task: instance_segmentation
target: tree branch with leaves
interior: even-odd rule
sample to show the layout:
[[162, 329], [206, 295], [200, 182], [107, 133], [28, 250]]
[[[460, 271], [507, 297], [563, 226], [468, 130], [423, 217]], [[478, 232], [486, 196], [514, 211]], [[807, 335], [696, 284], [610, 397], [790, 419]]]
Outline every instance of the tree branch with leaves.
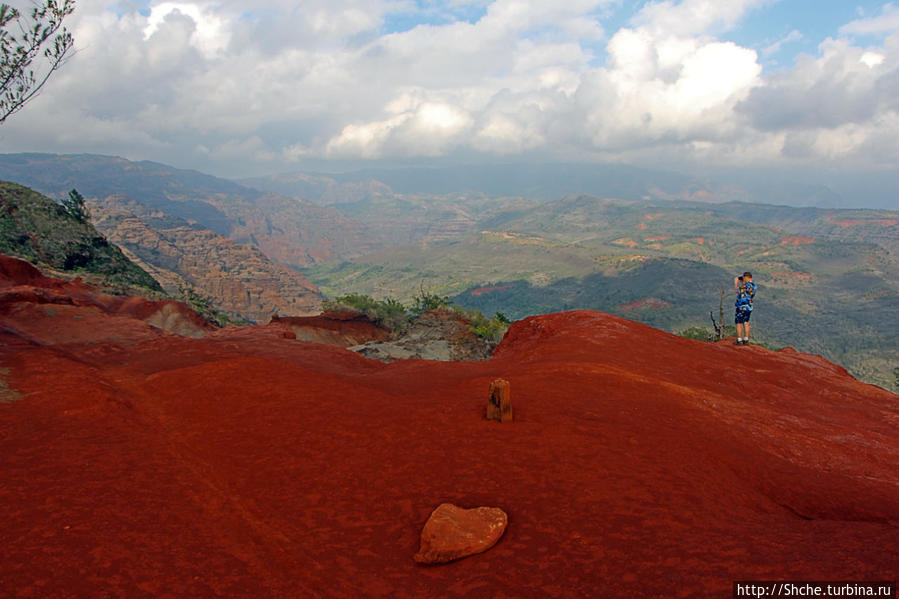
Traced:
[[[61, 67], [74, 45], [74, 37], [63, 26], [63, 20], [75, 10], [75, 0], [47, 0], [42, 4], [34, 7], [27, 19], [17, 9], [5, 4], [0, 4], [0, 124], [35, 97], [53, 73]], [[32, 67], [39, 56], [43, 57], [43, 66], [36, 69]]]

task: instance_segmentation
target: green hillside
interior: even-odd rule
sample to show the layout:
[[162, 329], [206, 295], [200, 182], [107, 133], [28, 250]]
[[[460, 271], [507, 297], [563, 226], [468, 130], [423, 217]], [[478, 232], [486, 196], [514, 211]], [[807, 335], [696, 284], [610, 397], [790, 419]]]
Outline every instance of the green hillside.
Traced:
[[732, 322], [732, 276], [750, 269], [761, 286], [753, 328], [754, 340], [776, 347], [789, 345], [806, 352], [817, 353], [844, 366], [863, 380], [891, 388], [899, 349], [899, 262], [891, 244], [899, 235], [892, 213], [881, 211], [847, 211], [675, 202], [640, 202], [580, 196], [488, 214], [473, 226], [482, 232], [450, 241], [417, 243], [307, 270], [308, 275], [328, 296], [357, 292], [408, 301], [422, 290], [452, 296], [456, 303], [491, 314], [499, 310], [513, 318], [568, 309], [587, 308], [611, 312], [674, 332], [693, 327], [711, 328], [709, 311], [718, 312], [721, 288], [725, 289], [725, 322]]
[[380, 246], [378, 232], [345, 217], [337, 210], [244, 187], [233, 182], [189, 170], [183, 170], [152, 162], [134, 162], [116, 157], [90, 155], [0, 154], [0, 178], [21, 182], [53, 198], [63, 197], [74, 186], [87, 198], [100, 200], [120, 195], [148, 209], [161, 212], [239, 243], [256, 246], [275, 262], [293, 268], [371, 251]]
[[130, 261], [117, 246], [109, 242], [89, 223], [70, 213], [65, 207], [26, 187], [11, 182], [0, 182], [0, 252], [22, 258], [38, 265], [64, 271], [82, 272], [100, 275], [110, 285], [138, 286], [157, 291], [163, 291], [158, 283], [147, 273]]

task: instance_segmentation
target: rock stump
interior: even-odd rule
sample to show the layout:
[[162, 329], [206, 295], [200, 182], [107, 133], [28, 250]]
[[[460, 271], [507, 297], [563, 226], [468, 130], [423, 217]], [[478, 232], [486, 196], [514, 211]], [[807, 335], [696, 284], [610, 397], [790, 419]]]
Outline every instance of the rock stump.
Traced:
[[487, 406], [487, 419], [503, 422], [512, 420], [512, 409], [510, 395], [510, 384], [507, 380], [501, 379], [496, 379], [490, 384], [489, 391], [489, 396]]

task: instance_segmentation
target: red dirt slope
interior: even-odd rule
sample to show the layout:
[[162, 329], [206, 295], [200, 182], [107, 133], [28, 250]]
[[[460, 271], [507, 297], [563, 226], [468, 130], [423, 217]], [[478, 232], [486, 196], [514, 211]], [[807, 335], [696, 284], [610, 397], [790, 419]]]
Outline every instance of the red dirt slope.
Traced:
[[[734, 579], [894, 580], [899, 569], [899, 411], [896, 395], [851, 379], [842, 369], [811, 355], [691, 341], [600, 312], [568, 312], [515, 323], [492, 361], [475, 363], [375, 362], [338, 347], [295, 340], [279, 325], [224, 330], [196, 340], [149, 328], [143, 321], [94, 309], [92, 337], [71, 333], [87, 314], [22, 298], [0, 310], [0, 374], [21, 399], [0, 404], [1, 506], [0, 595], [14, 597], [385, 597], [729, 597]], [[489, 552], [435, 568], [414, 563], [421, 528], [434, 508], [441, 503], [502, 508], [510, 518], [504, 538]], [[510, 380], [516, 421], [502, 424], [483, 419], [488, 385], [497, 376]]]
[[0, 312], [9, 327], [23, 337], [28, 337], [33, 326], [43, 321], [38, 312], [44, 316], [57, 314], [61, 311], [71, 318], [52, 327], [46, 342], [53, 344], [74, 334], [102, 340], [106, 335], [105, 316], [118, 316], [130, 321], [135, 319], [159, 329], [190, 337], [200, 337], [215, 328], [183, 303], [171, 300], [153, 301], [138, 297], [97, 295], [93, 288], [77, 279], [73, 281], [64, 281], [46, 277], [36, 268], [27, 262], [0, 254]]

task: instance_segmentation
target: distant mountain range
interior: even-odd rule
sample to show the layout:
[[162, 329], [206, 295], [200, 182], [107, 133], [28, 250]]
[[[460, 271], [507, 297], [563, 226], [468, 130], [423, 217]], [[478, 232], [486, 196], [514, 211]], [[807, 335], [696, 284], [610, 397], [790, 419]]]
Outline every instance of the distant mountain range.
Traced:
[[[729, 288], [733, 275], [749, 268], [761, 285], [754, 338], [774, 346], [791, 345], [841, 363], [864, 380], [890, 387], [899, 347], [899, 211], [802, 208], [729, 201], [749, 197], [742, 188], [706, 185], [682, 175], [618, 167], [466, 168], [360, 171], [343, 175], [297, 174], [233, 182], [163, 165], [102, 156], [0, 155], [0, 177], [30, 186], [57, 199], [74, 187], [90, 199], [97, 226], [169, 289], [185, 282], [213, 298], [219, 308], [260, 323], [272, 314], [299, 315], [315, 312], [320, 290], [328, 297], [354, 292], [408, 301], [422, 290], [454, 297], [458, 303], [515, 317], [574, 308], [595, 308], [675, 331], [710, 326], [709, 311], [718, 312], [720, 290]], [[569, 190], [590, 186], [594, 194], [552, 195], [567, 184]], [[725, 322], [730, 320], [730, 292], [725, 293]], [[812, 187], [806, 193], [827, 196], [827, 187]]]
[[[636, 199], [655, 193], [676, 194], [696, 184], [691, 178], [678, 174], [617, 165], [558, 164], [560, 165], [478, 165], [384, 169], [366, 169], [336, 174], [287, 174], [240, 180], [251, 187], [322, 201], [337, 184], [344, 190], [351, 189], [385, 190], [401, 194], [478, 194], [495, 197], [506, 196], [518, 196], [540, 200], [551, 200], [567, 195], [595, 190], [609, 196]], [[343, 191], [344, 196], [352, 195]]]
[[822, 173], [777, 172], [748, 169], [733, 169], [702, 176], [616, 164], [536, 163], [474, 164], [437, 167], [433, 166], [365, 168], [336, 173], [305, 171], [250, 178], [238, 181], [254, 188], [302, 198], [325, 205], [362, 198], [367, 194], [390, 192], [406, 195], [481, 195], [493, 197], [519, 196], [538, 201], [555, 200], [568, 195], [597, 195], [622, 199], [673, 199], [709, 202], [739, 202], [774, 204], [801, 207], [837, 208], [841, 207], [896, 208], [899, 204], [899, 173], [876, 172], [854, 175], [826, 174], [830, 183], [822, 183]]

